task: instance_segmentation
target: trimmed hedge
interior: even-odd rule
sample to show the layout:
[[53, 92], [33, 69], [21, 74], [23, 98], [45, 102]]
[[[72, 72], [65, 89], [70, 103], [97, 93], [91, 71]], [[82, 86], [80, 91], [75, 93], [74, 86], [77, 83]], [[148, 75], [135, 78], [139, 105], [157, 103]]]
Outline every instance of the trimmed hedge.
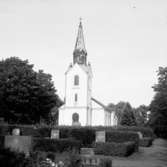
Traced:
[[128, 141], [134, 142], [135, 146], [135, 151], [138, 151], [139, 141], [139, 137], [137, 133], [133, 132], [128, 132], [116, 131], [112, 132], [108, 131], [110, 132], [106, 132], [106, 142], [112, 142], [119, 143], [130, 142]]
[[124, 133], [124, 131], [128, 132], [126, 131], [137, 132], [141, 132], [144, 138], [145, 137], [153, 137], [151, 138], [155, 137], [154, 133], [152, 129], [148, 127], [144, 127], [130, 126], [117, 126], [107, 127], [101, 126], [97, 126], [92, 128], [95, 128], [93, 129], [99, 130], [114, 131], [114, 130], [119, 131], [123, 131]]
[[0, 135], [5, 136], [5, 135], [9, 135], [9, 127], [10, 126], [6, 125], [1, 124], [0, 127]]
[[152, 145], [153, 139], [149, 137], [144, 137], [144, 138], [139, 140], [139, 146], [146, 147], [150, 147]]
[[56, 140], [58, 139], [41, 138], [34, 138], [33, 143], [33, 151], [37, 151], [54, 152], [59, 152], [59, 153], [68, 151], [72, 151], [79, 152], [79, 151], [81, 147], [81, 142], [73, 139], [60, 139]]
[[132, 154], [135, 150], [135, 144], [134, 142], [130, 142], [118, 143], [113, 142], [109, 143], [96, 143], [95, 146], [94, 150], [95, 154], [100, 154], [110, 156], [128, 156]]
[[[96, 131], [103, 130], [107, 131], [106, 132], [106, 141], [109, 142], [118, 142], [135, 141], [136, 145], [136, 149], [137, 151], [137, 146], [139, 142], [137, 138], [138, 138], [135, 132], [141, 132], [143, 135], [143, 137], [149, 137], [153, 138], [154, 137], [154, 133], [153, 132], [150, 128], [140, 127], [139, 127], [117, 126], [113, 127], [95, 126], [97, 127], [83, 127], [63, 126], [58, 126], [54, 128], [60, 130], [60, 138], [73, 138], [77, 140], [81, 141], [82, 147], [90, 147], [93, 145], [91, 144], [95, 142], [95, 135]], [[6, 124], [4, 125], [0, 125], [0, 131], [1, 135], [7, 135], [11, 134], [11, 133], [14, 128], [19, 128], [21, 132], [21, 135], [37, 137], [43, 138], [44, 137], [50, 137], [52, 128], [48, 126], [42, 126], [44, 127], [39, 126], [29, 125], [10, 125]]]
[[95, 131], [91, 128], [63, 128], [58, 130], [60, 130], [60, 138], [73, 138], [77, 140], [81, 141], [82, 145], [82, 147], [90, 147], [95, 140]]
[[[9, 134], [13, 128], [20, 128], [23, 135], [27, 135], [44, 137], [49, 137], [51, 128], [50, 126], [43, 126], [29, 125], [5, 124], [1, 124], [0, 127], [0, 134], [3, 135], [9, 135]], [[85, 127], [81, 127], [63, 126], [57, 126], [56, 129], [62, 130], [69, 129], [67, 130], [76, 129], [82, 129], [97, 130], [101, 130], [112, 131], [116, 130], [123, 131], [129, 131], [140, 132], [142, 133], [144, 137], [154, 137], [154, 133], [152, 129], [148, 127], [144, 127], [128, 126], [119, 126], [109, 127], [101, 126]], [[163, 131], [167, 128], [161, 127], [159, 128], [157, 127], [159, 131]]]
[[145, 137], [150, 137], [154, 138], [155, 137], [154, 133], [152, 129], [148, 127], [144, 127], [130, 126], [132, 127], [126, 126], [119, 126], [115, 128], [122, 131], [126, 131], [141, 132], [144, 138]]
[[133, 141], [137, 142], [139, 141], [139, 137], [137, 133], [133, 132], [125, 132], [127, 133], [120, 131], [116, 131], [110, 132], [112, 131], [107, 131], [106, 134], [106, 142], [116, 142], [120, 143], [129, 141]]
[[4, 143], [5, 137], [4, 136], [0, 136], [0, 148], [4, 148]]

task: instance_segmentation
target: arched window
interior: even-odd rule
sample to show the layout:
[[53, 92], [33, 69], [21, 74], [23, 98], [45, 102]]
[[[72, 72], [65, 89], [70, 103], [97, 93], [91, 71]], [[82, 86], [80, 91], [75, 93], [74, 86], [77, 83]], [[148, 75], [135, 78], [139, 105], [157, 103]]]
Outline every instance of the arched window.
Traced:
[[80, 76], [76, 75], [74, 77], [74, 85], [79, 85], [79, 77]]
[[78, 95], [76, 93], [75, 95], [74, 99], [75, 97], [75, 102], [79, 101], [78, 100]]

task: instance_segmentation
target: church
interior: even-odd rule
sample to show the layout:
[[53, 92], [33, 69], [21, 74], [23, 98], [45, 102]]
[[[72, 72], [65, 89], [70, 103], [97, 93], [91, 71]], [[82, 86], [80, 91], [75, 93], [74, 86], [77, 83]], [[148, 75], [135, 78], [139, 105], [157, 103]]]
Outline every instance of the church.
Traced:
[[69, 66], [66, 72], [65, 73], [65, 93], [64, 104], [59, 110], [59, 125], [66, 125], [71, 126], [73, 122], [72, 121], [73, 115], [77, 113], [79, 117], [79, 121], [81, 126], [110, 126], [117, 125], [117, 120], [116, 116], [115, 111], [110, 109], [100, 102], [94, 98], [92, 96], [92, 81], [93, 77], [91, 64], [87, 61], [87, 53], [85, 45], [83, 32], [83, 28], [81, 20], [80, 21], [75, 46], [73, 53], [73, 61]]

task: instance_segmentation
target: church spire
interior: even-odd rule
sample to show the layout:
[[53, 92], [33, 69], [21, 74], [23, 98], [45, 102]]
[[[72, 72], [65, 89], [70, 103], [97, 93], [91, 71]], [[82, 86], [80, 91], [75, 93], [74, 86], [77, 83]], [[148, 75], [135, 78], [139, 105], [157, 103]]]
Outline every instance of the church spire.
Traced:
[[73, 54], [73, 61], [74, 65], [76, 63], [81, 64], [85, 64], [86, 66], [87, 61], [86, 63], [87, 52], [85, 48], [85, 46], [83, 32], [82, 22], [80, 18], [80, 21], [78, 31], [76, 42]]

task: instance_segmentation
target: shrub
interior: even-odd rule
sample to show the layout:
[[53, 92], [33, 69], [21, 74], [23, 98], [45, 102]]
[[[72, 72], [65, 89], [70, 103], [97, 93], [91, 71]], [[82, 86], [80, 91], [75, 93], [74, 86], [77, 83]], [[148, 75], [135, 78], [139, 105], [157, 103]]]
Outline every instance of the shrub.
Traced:
[[79, 150], [81, 146], [81, 145], [80, 141], [79, 141], [72, 139], [53, 139], [39, 138], [35, 138], [33, 142], [33, 150], [36, 151], [54, 152], [59, 152], [72, 151], [79, 152]]
[[68, 161], [68, 165], [66, 166], [71, 167], [81, 167], [81, 157], [79, 155], [75, 154], [71, 154], [69, 157]]
[[107, 127], [101, 126], [97, 126], [92, 128], [95, 128], [93, 129], [99, 130], [114, 131], [127, 131], [136, 132], [140, 132], [142, 133], [144, 137], [154, 137], [154, 133], [152, 129], [148, 127], [144, 127], [130, 126], [119, 126]]
[[22, 153], [15, 152], [10, 150], [11, 149], [4, 149], [4, 148], [2, 149], [1, 147], [0, 152], [0, 163], [2, 167], [34, 167], [35, 163], [34, 165], [32, 158], [31, 160], [31, 157], [24, 157], [26, 156]]
[[113, 132], [110, 131], [106, 132], [106, 142], [111, 142], [122, 143], [132, 141], [135, 143], [135, 150], [138, 151], [139, 141], [139, 137], [137, 133], [133, 132], [127, 132], [117, 131]]
[[102, 158], [100, 164], [101, 167], [112, 167], [112, 160], [108, 158]]
[[135, 146], [134, 142], [117, 143], [114, 142], [110, 143], [96, 143], [95, 146], [94, 150], [95, 154], [99, 154], [112, 156], [127, 156], [131, 154], [135, 151]]
[[119, 127], [115, 127], [115, 129], [123, 131], [127, 131], [140, 132], [142, 133], [143, 137], [152, 137], [153, 138], [154, 137], [154, 133], [152, 129], [148, 127], [144, 127], [130, 126], [132, 127], [128, 126], [117, 126]]
[[144, 138], [139, 140], [139, 146], [146, 147], [148, 147], [152, 145], [153, 139], [149, 137], [144, 137]]
[[0, 125], [0, 135], [5, 136], [5, 135], [9, 135], [9, 129], [8, 125]]
[[41, 127], [36, 129], [36, 133], [33, 135], [36, 137], [49, 137], [50, 135], [51, 129], [48, 127]]
[[0, 148], [4, 148], [4, 136], [0, 136]]
[[92, 145], [92, 144], [95, 140], [95, 131], [91, 128], [67, 128], [69, 129], [62, 128], [64, 129], [60, 129], [60, 136], [61, 138], [68, 137], [66, 138], [70, 137], [75, 139], [81, 141], [82, 145], [82, 147], [88, 147]]

